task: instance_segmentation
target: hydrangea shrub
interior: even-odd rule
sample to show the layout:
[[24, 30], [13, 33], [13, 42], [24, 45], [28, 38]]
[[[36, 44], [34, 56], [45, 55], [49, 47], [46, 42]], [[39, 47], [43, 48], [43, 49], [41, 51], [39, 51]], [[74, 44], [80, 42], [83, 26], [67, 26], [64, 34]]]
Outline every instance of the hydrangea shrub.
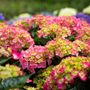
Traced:
[[[4, 23], [0, 23], [0, 58], [1, 58], [0, 62], [1, 84], [0, 89], [5, 89], [4, 85], [2, 85], [2, 82], [8, 86], [8, 90], [11, 89], [17, 88], [21, 90], [21, 89], [32, 90], [67, 90], [68, 86], [70, 86], [74, 85], [76, 79], [78, 78], [82, 81], [86, 82], [89, 76], [90, 64], [90, 24], [84, 21], [85, 20], [77, 19], [76, 17], [66, 16], [56, 17], [58, 16], [52, 16], [36, 15], [26, 19], [15, 21], [12, 25], [8, 25]], [[11, 85], [9, 84], [14, 82], [15, 79], [15, 84]], [[7, 80], [11, 81], [10, 83], [6, 84], [9, 81]], [[17, 84], [19, 84], [19, 87], [17, 87]], [[5, 83], [4, 78], [7, 82]], [[19, 77], [19, 76], [23, 76], [24, 77]], [[17, 79], [18, 81], [17, 83], [16, 81]]]

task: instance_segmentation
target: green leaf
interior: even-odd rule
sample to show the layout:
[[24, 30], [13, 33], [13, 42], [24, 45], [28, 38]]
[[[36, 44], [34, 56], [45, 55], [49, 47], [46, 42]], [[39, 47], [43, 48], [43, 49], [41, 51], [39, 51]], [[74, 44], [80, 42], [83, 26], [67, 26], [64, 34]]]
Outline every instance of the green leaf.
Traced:
[[28, 76], [21, 76], [13, 77], [5, 79], [0, 82], [0, 90], [8, 90], [14, 88], [19, 88], [23, 86], [26, 82], [27, 80], [31, 75], [26, 75]]
[[75, 87], [71, 89], [69, 90], [77, 90], [77, 88]]
[[78, 33], [74, 31], [74, 34], [70, 36], [69, 36], [65, 38], [71, 41], [74, 41], [76, 36], [78, 35]]
[[9, 58], [3, 57], [1, 57], [0, 60], [0, 65], [1, 65], [8, 61], [9, 59], [10, 61], [10, 56]]
[[67, 39], [71, 41], [74, 41], [75, 40], [75, 36], [68, 36]]

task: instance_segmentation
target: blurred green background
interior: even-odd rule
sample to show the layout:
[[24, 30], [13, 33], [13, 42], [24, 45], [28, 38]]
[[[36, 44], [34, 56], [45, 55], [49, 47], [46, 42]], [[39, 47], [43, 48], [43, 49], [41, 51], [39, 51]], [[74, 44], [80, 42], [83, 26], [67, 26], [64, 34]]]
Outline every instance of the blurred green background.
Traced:
[[90, 0], [0, 0], [0, 12], [2, 12], [7, 19], [12, 18], [14, 16], [16, 16], [22, 13], [26, 13], [27, 12], [31, 14], [35, 14], [40, 12], [45, 11], [53, 12], [55, 10], [60, 10], [61, 8], [70, 7], [76, 8], [78, 11], [82, 11], [82, 9], [86, 7], [90, 4]]

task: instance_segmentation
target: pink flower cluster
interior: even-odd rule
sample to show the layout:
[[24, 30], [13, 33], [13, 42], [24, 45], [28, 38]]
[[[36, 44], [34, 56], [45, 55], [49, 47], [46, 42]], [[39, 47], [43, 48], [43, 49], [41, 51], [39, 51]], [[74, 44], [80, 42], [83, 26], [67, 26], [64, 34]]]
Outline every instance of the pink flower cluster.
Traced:
[[[90, 48], [88, 44], [90, 39], [89, 38], [89, 34], [88, 36], [87, 32], [90, 32], [89, 28], [90, 28], [89, 24], [85, 23], [87, 22], [81, 21], [81, 20], [74, 17], [54, 17], [50, 16], [36, 15], [37, 16], [33, 16], [31, 19], [21, 20], [15, 23], [14, 24], [14, 25], [19, 26], [25, 29], [26, 30], [30, 30], [32, 25], [34, 24], [38, 26], [39, 26], [39, 30], [37, 32], [38, 37], [52, 36], [55, 36], [53, 40], [50, 41], [43, 47], [47, 49], [45, 52], [49, 53], [48, 54], [49, 61], [51, 64], [50, 59], [55, 55], [59, 55], [57, 56], [63, 57], [67, 55], [76, 55], [76, 56], [81, 52], [86, 53], [84, 54], [90, 53]], [[32, 51], [38, 54], [40, 53], [35, 51], [34, 50], [34, 48], [38, 47], [36, 46], [38, 45], [30, 47], [29, 48], [29, 49], [25, 51], [22, 51], [21, 55], [24, 57], [24, 62], [23, 59], [21, 59], [20, 62], [21, 62], [23, 67], [24, 67], [28, 68], [28, 64], [25, 63], [25, 67], [24, 64], [25, 60], [26, 61], [30, 62], [28, 61], [32, 61], [35, 63], [38, 63], [36, 62], [40, 60], [39, 59], [35, 57], [37, 55], [35, 54], [34, 59], [34, 60], [31, 59], [32, 54], [29, 53], [33, 53]], [[73, 42], [70, 41], [65, 38], [69, 36], [76, 34], [74, 33], [77, 32], [77, 36], [75, 37], [75, 41]], [[29, 52], [27, 53], [24, 54], [26, 55], [25, 57], [23, 53], [25, 53], [24, 52]], [[33, 70], [29, 69], [29, 70], [34, 71], [34, 67]], [[84, 42], [88, 41], [87, 44]], [[16, 55], [19, 56], [19, 54]], [[26, 57], [28, 55], [28, 58]], [[23, 61], [23, 63], [22, 63], [21, 61]], [[37, 66], [38, 65], [34, 66], [37, 67]], [[43, 53], [42, 54], [43, 56]]]
[[26, 68], [31, 72], [35, 72], [35, 69], [38, 68], [45, 68], [46, 66], [46, 61], [48, 61], [47, 52], [46, 48], [42, 46], [36, 46], [32, 47], [33, 46], [29, 47], [30, 48], [26, 50], [21, 52], [22, 56], [20, 60], [20, 62], [22, 66], [23, 69], [27, 69]]
[[43, 90], [56, 90], [54, 89], [59, 90], [65, 90], [66, 89], [66, 85], [70, 83], [74, 83], [74, 79], [77, 77], [78, 77], [82, 80], [85, 81], [87, 78], [87, 71], [90, 67], [90, 57], [83, 57], [77, 56], [79, 57], [69, 57], [65, 59], [62, 60], [60, 64], [54, 67], [51, 72], [49, 77], [47, 78], [44, 84]]
[[[14, 25], [23, 27], [24, 28], [27, 30], [29, 30], [32, 24], [34, 24], [38, 25], [40, 29], [37, 33], [39, 37], [44, 36], [50, 35], [54, 32], [56, 34], [65, 32], [63, 33], [66, 34], [65, 36], [63, 36], [63, 34], [61, 35], [64, 37], [66, 37], [66, 35], [70, 36], [71, 35], [75, 34], [76, 31], [78, 34], [76, 38], [77, 39], [81, 40], [88, 43], [89, 45], [90, 43], [90, 34], [89, 36], [90, 30], [90, 26], [87, 22], [83, 21], [81, 21], [81, 20], [74, 17], [65, 17], [67, 16], [57, 17], [46, 16], [40, 15], [35, 15], [37, 16], [33, 16], [31, 19], [21, 20], [19, 21], [14, 23]], [[64, 28], [65, 30], [62, 29]]]
[[[54, 17], [50, 16], [36, 15], [29, 19], [21, 20], [17, 22], [10, 26], [6, 25], [7, 24], [0, 23], [0, 58], [1, 56], [5, 56], [7, 57], [12, 56], [14, 60], [19, 60], [20, 63], [23, 69], [27, 69], [28, 70], [32, 73], [35, 72], [36, 69], [45, 68], [46, 68], [46, 64], [51, 65], [52, 63], [52, 58], [55, 56], [59, 56], [62, 60], [58, 65], [53, 68], [49, 76], [50, 77], [47, 77], [43, 87], [44, 90], [65, 90], [67, 84], [72, 83], [75, 78], [78, 77], [82, 80], [85, 81], [87, 77], [87, 71], [90, 67], [90, 57], [87, 55], [90, 54], [90, 25], [84, 21], [81, 21], [81, 20], [74, 17]], [[44, 45], [43, 46], [39, 45], [36, 45], [34, 38], [30, 37], [32, 36], [29, 31], [30, 30], [32, 29], [32, 25], [35, 25], [39, 27], [37, 31], [36, 29], [35, 35], [36, 33], [38, 37], [38, 40], [46, 37], [49, 36], [53, 37], [53, 39], [49, 41]], [[70, 38], [74, 37], [74, 39], [75, 40], [71, 41], [67, 38], [70, 37]], [[69, 56], [70, 54], [71, 56], [71, 57]], [[82, 55], [79, 54], [81, 53]], [[66, 59], [65, 57], [66, 55]]]
[[18, 26], [19, 27], [13, 26], [7, 26], [6, 28], [0, 29], [0, 46], [6, 49], [11, 52], [13, 51], [11, 50], [16, 50], [16, 51], [18, 50], [22, 50], [24, 48], [29, 48], [30, 45], [31, 47], [34, 43], [33, 39], [31, 37], [28, 32], [24, 30]]

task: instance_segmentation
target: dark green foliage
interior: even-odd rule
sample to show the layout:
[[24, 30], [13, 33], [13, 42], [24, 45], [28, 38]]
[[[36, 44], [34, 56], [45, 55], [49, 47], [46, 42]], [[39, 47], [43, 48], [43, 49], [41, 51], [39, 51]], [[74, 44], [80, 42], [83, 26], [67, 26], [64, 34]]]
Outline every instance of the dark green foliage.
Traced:
[[5, 63], [10, 60], [10, 58], [4, 57], [0, 57], [0, 65], [4, 64]]
[[42, 45], [42, 46], [46, 44], [49, 40], [52, 40], [52, 37], [48, 36], [47, 36], [43, 38], [41, 38], [35, 37], [34, 40], [37, 46], [38, 45]]
[[74, 34], [70, 36], [69, 36], [65, 38], [73, 42], [74, 40], [75, 42], [75, 39], [78, 34], [78, 33], [74, 31]]
[[58, 56], [54, 56], [52, 59], [52, 65], [57, 65], [61, 62], [61, 58]]
[[67, 39], [71, 41], [74, 41], [75, 39], [75, 37], [73, 36], [68, 36]]
[[12, 88], [19, 88], [23, 86], [24, 86], [24, 85], [29, 77], [29, 75], [27, 76], [21, 76], [9, 78], [5, 79], [1, 81], [0, 82], [0, 90], [8, 90]]

